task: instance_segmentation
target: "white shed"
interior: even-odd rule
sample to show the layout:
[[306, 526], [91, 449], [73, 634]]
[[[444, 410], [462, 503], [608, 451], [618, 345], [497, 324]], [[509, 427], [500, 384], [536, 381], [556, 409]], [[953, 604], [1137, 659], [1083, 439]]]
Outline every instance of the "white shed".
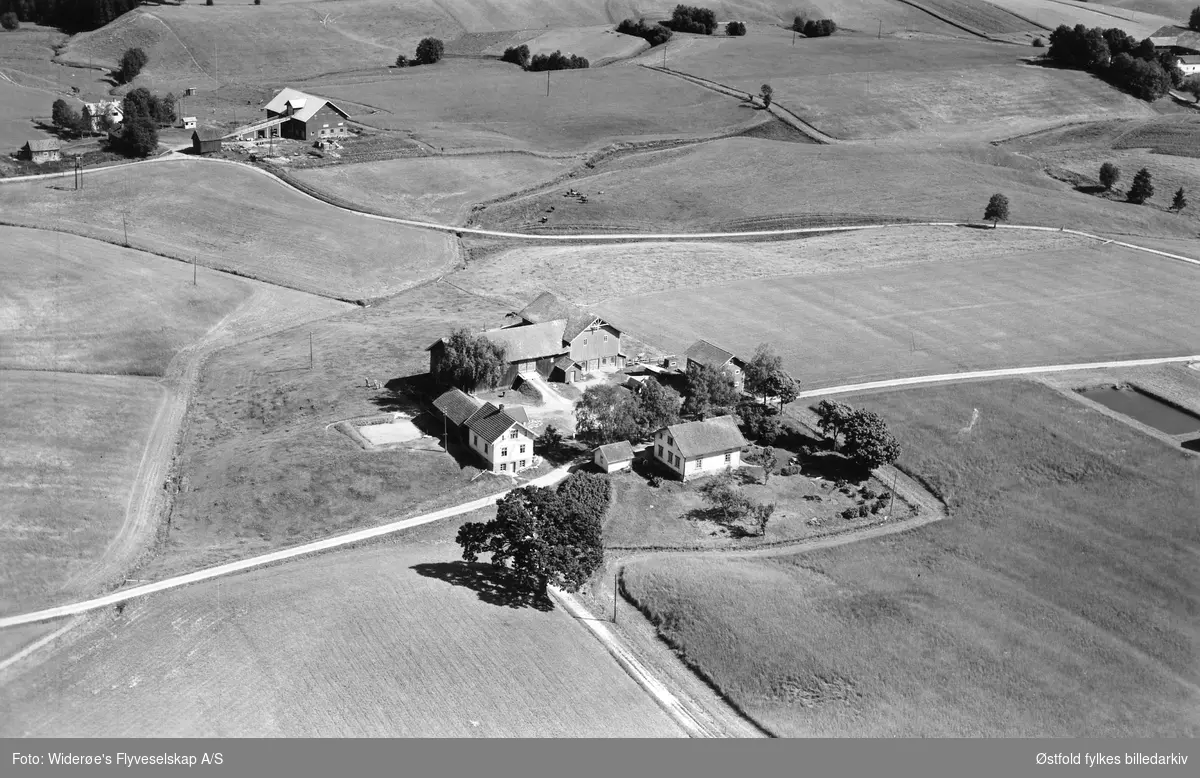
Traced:
[[197, 126], [197, 118], [193, 116], [190, 116], [182, 118], [183, 129], [195, 129]]
[[601, 446], [597, 448], [594, 454], [594, 463], [602, 470], [607, 473], [630, 468], [634, 457], [634, 452], [631, 445], [628, 441], [618, 441], [618, 442]]

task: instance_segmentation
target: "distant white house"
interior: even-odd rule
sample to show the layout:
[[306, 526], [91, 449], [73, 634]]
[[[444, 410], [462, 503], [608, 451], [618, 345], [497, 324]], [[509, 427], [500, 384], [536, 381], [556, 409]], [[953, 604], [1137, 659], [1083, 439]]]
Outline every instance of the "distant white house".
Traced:
[[188, 117], [182, 117], [182, 125], [183, 129], [197, 129], [197, 118], [193, 116]]
[[1185, 76], [1200, 73], [1200, 55], [1187, 55], [1178, 57], [1178, 64], [1180, 69]]
[[535, 434], [529, 428], [529, 419], [524, 407], [499, 405], [484, 403], [457, 389], [451, 389], [439, 396], [433, 404], [445, 418], [448, 432], [451, 425], [462, 439], [486, 464], [486, 469], [497, 474], [513, 474], [533, 466]]
[[594, 462], [601, 470], [608, 473], [631, 468], [634, 457], [634, 451], [629, 441], [619, 441], [614, 443], [603, 445], [597, 448], [594, 454]]
[[653, 438], [653, 455], [684, 481], [725, 470], [733, 470], [742, 466], [741, 449], [749, 444], [742, 434], [734, 417], [726, 415], [705, 420], [670, 425], [659, 430]]
[[87, 122], [91, 132], [103, 132], [106, 128], [106, 120], [109, 127], [119, 125], [123, 122], [122, 103], [116, 100], [103, 100], [92, 103], [85, 103], [81, 110], [81, 115]]

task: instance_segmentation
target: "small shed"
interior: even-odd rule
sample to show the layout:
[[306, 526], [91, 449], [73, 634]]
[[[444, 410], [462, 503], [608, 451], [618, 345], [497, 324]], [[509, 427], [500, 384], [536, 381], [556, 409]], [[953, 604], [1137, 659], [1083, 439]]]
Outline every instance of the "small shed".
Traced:
[[609, 473], [630, 468], [634, 458], [634, 452], [631, 445], [628, 441], [619, 441], [614, 443], [603, 445], [597, 448], [594, 454], [594, 462], [602, 471]]
[[182, 124], [184, 129], [197, 129], [197, 118], [193, 116], [186, 116], [182, 118]]
[[204, 154], [221, 152], [222, 147], [222, 139], [223, 135], [222, 131], [214, 128], [204, 127], [199, 127], [194, 131], [192, 136], [193, 152], [197, 154]]
[[19, 151], [19, 158], [38, 164], [60, 161], [61, 157], [61, 147], [59, 141], [53, 138], [37, 139], [27, 141]]

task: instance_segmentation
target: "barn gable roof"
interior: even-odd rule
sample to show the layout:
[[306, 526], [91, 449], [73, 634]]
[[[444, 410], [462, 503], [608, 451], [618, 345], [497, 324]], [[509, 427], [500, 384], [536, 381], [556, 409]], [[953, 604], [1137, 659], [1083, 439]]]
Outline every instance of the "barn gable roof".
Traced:
[[440, 395], [433, 403], [434, 407], [444, 414], [449, 421], [456, 425], [461, 425], [481, 408], [482, 402], [455, 388]]
[[742, 448], [748, 444], [741, 432], [733, 416], [727, 415], [703, 420], [670, 425], [665, 428], [673, 438], [682, 455], [686, 458], [698, 457], [722, 453]]
[[[565, 302], [549, 291], [542, 293], [516, 315], [525, 321], [531, 323], [538, 323], [560, 319], [565, 321], [563, 336], [564, 342], [570, 343], [601, 318], [575, 305]], [[619, 334], [619, 328], [613, 327]]]
[[217, 140], [221, 140], [225, 136], [225, 132], [221, 129], [210, 127], [197, 127], [193, 133], [193, 141], [197, 140], [205, 142]]
[[32, 139], [26, 142], [25, 147], [32, 152], [42, 152], [59, 150], [61, 146], [57, 138], [48, 138], [46, 139]]
[[349, 118], [348, 113], [326, 99], [289, 88], [284, 88], [270, 101], [264, 106], [264, 110], [271, 113], [281, 114], [285, 113], [289, 106], [293, 109], [293, 118], [305, 122], [312, 118], [321, 108], [327, 105], [345, 118]]
[[504, 345], [506, 349], [506, 357], [509, 362], [526, 361], [542, 358], [557, 357], [565, 352], [562, 335], [565, 323], [562, 319], [534, 324], [486, 331], [481, 334], [494, 343]]
[[708, 341], [701, 339], [688, 348], [684, 355], [686, 359], [714, 368], [721, 368], [736, 358], [734, 354]]

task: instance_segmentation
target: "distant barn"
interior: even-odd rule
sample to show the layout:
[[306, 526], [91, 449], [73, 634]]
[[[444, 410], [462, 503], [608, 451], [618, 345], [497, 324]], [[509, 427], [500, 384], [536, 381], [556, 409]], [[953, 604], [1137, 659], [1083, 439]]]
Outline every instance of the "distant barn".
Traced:
[[199, 154], [219, 153], [222, 149], [222, 139], [224, 135], [222, 131], [214, 128], [204, 127], [200, 127], [193, 132], [192, 139], [192, 148], [194, 153]]
[[18, 158], [39, 164], [61, 160], [61, 153], [60, 144], [56, 138], [28, 140], [19, 151]]

